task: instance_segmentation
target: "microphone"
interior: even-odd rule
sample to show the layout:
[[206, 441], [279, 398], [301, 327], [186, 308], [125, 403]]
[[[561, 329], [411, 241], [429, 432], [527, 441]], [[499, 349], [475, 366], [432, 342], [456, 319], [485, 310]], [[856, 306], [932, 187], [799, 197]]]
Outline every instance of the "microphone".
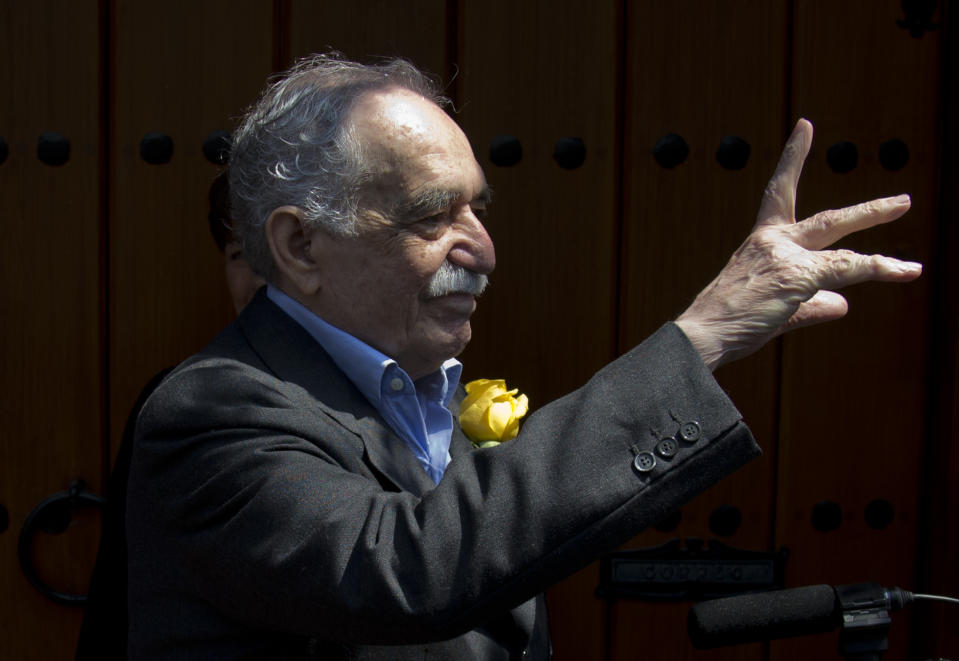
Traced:
[[829, 632], [843, 624], [845, 613], [856, 611], [880, 611], [896, 610], [912, 602], [915, 594], [896, 588], [884, 588], [874, 582], [833, 587], [826, 585], [819, 585], [743, 595], [703, 602], [691, 607], [687, 621], [689, 636], [694, 647], [702, 649]]

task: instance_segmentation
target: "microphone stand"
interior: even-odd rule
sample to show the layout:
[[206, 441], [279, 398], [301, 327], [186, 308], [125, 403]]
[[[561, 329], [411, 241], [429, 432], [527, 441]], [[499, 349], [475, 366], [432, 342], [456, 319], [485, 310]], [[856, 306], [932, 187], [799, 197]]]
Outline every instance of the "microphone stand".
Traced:
[[875, 583], [836, 586], [835, 590], [842, 609], [842, 629], [840, 633], [838, 648], [840, 655], [851, 661], [880, 661], [884, 652], [888, 650], [888, 632], [892, 621], [888, 613], [891, 608], [902, 607], [901, 603], [896, 602], [902, 598], [898, 593], [891, 593]]

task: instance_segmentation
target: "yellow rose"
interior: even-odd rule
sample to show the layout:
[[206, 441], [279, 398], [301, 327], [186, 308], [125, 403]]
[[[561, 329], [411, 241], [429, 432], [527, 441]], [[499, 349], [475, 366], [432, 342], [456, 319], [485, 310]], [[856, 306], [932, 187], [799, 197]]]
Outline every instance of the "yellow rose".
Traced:
[[519, 394], [517, 389], [507, 390], [504, 380], [477, 379], [464, 385], [468, 396], [461, 402], [459, 420], [463, 430], [477, 447], [489, 447], [514, 438], [519, 431], [519, 421], [528, 411], [528, 399], [525, 394]]

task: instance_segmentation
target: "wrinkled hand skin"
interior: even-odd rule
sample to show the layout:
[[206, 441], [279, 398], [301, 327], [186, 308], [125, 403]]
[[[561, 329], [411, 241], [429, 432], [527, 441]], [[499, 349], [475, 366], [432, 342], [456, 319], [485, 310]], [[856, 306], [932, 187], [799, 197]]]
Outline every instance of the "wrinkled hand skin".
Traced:
[[921, 275], [922, 265], [879, 255], [864, 255], [847, 250], [828, 250], [824, 249], [848, 234], [897, 219], [910, 208], [909, 195], [878, 199], [841, 209], [824, 211], [799, 222], [795, 219], [796, 192], [803, 164], [812, 143], [813, 127], [807, 120], [801, 118], [787, 142], [775, 172], [765, 190], [755, 226], [724, 268], [676, 321], [698, 351], [709, 368], [713, 369], [754, 352], [775, 336], [793, 329], [843, 317], [847, 311], [847, 302], [836, 290], [852, 284], [868, 281], [906, 282]]

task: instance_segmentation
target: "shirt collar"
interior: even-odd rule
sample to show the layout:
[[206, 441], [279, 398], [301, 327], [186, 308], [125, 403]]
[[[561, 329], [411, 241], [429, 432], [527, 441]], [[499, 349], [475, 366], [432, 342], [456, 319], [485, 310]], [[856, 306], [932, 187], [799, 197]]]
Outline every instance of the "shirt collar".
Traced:
[[405, 388], [413, 388], [427, 399], [439, 402], [444, 406], [448, 406], [457, 388], [462, 371], [462, 364], [453, 357], [445, 361], [437, 372], [421, 378], [414, 384], [410, 378], [394, 360], [346, 332], [328, 323], [303, 305], [276, 287], [267, 284], [267, 297], [302, 326], [323, 348], [360, 391], [375, 407], [380, 408], [382, 404], [381, 393], [389, 387], [387, 380], [398, 378], [404, 382]]

